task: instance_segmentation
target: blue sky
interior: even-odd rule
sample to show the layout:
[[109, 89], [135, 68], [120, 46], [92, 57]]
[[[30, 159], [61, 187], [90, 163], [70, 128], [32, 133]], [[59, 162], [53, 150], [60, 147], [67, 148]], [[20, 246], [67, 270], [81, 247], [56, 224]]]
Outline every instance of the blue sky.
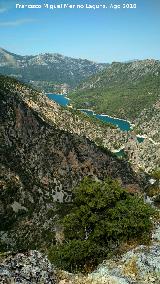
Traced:
[[[126, 60], [152, 58], [160, 59], [160, 0], [129, 0], [125, 1], [119, 0], [114, 0], [110, 1], [106, 0], [31, 0], [0, 0], [0, 46], [12, 52], [23, 55], [27, 55], [48, 52], [55, 52], [74, 57], [90, 59], [99, 62], [126, 61]], [[73, 9], [67, 10], [55, 10], [39, 9], [35, 10], [27, 9], [15, 9], [15, 3], [24, 4], [45, 4], [43, 3], [54, 4], [66, 3], [73, 4], [108, 4], [137, 3], [137, 9], [119, 9], [115, 10], [111, 9], [90, 10], [86, 9], [78, 10]]]

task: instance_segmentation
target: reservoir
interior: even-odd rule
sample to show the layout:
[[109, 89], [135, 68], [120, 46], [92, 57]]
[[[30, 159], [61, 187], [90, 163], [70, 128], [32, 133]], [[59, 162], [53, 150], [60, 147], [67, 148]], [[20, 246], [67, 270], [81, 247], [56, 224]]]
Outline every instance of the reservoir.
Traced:
[[[123, 131], [127, 131], [131, 130], [131, 124], [127, 121], [125, 120], [112, 117], [109, 116], [104, 114], [96, 114], [91, 110], [84, 109], [80, 109], [82, 112], [87, 114], [87, 115], [96, 117], [98, 119], [104, 121], [102, 122], [110, 123], [119, 128]], [[47, 95], [49, 99], [53, 100], [59, 104], [60, 105], [65, 107], [69, 105], [69, 100], [65, 95], [61, 94], [54, 94], [48, 93], [50, 94], [45, 94]]]
[[92, 111], [90, 110], [86, 110], [85, 109], [81, 110], [81, 111], [91, 116], [94, 116], [99, 119], [103, 121], [103, 122], [110, 123], [124, 131], [128, 131], [131, 130], [131, 126], [129, 122], [125, 120], [120, 119], [108, 116], [109, 115], [101, 114], [96, 114]]
[[62, 106], [67, 106], [69, 103], [69, 99], [63, 95], [59, 94], [55, 94], [49, 93], [50, 94], [46, 94], [49, 99], [53, 100], [57, 103]]

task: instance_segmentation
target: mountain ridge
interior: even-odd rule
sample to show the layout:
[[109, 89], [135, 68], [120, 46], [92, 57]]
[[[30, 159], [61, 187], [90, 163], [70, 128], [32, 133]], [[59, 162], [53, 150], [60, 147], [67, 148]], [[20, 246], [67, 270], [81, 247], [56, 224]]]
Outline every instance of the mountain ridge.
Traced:
[[28, 83], [30, 83], [38, 88], [49, 92], [58, 91], [64, 84], [68, 84], [68, 89], [74, 87], [83, 80], [91, 75], [104, 69], [109, 64], [105, 63], [97, 63], [86, 59], [74, 58], [67, 56], [62, 55], [58, 53], [43, 53], [36, 55], [19, 55], [9, 52], [1, 47], [0, 52], [0, 73], [3, 75], [9, 75]]
[[105, 113], [108, 115], [114, 116], [125, 119], [132, 120], [134, 123], [134, 120], [140, 113], [143, 109], [149, 107], [157, 101], [159, 97], [160, 83], [160, 60], [141, 60], [137, 61], [128, 63], [120, 63], [114, 62], [107, 68], [100, 73], [91, 77], [78, 86], [69, 96], [72, 100], [74, 106], [78, 108], [85, 108], [87, 104], [87, 108], [91, 108], [98, 113]]

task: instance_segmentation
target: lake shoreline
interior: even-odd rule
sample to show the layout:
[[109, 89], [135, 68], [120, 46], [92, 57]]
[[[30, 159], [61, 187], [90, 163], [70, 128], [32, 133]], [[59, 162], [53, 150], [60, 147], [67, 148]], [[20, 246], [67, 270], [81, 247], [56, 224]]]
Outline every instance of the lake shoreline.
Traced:
[[135, 125], [129, 121], [127, 120], [115, 117], [102, 113], [103, 114], [97, 114], [91, 109], [77, 109], [80, 111], [85, 112], [83, 113], [91, 112], [93, 116], [94, 116], [98, 119], [100, 119], [102, 117], [115, 120], [116, 123], [116, 119], [118, 123], [119, 122], [123, 122], [127, 124], [128, 124], [129, 128], [130, 129], [122, 129], [119, 125], [119, 124], [114, 123], [110, 122], [107, 122], [112, 124], [114, 125], [120, 129], [122, 131], [129, 131], [133, 130], [133, 129]]
[[66, 94], [63, 94], [59, 93], [61, 94], [57, 93], [59, 94], [53, 93], [45, 93], [45, 95], [48, 95], [46, 96], [51, 95], [61, 96], [70, 101], [72, 99], [68, 98]]
[[102, 117], [107, 117], [112, 119], [116, 119], [120, 121], [123, 121], [129, 123], [131, 127], [134, 127], [136, 125], [132, 123], [128, 120], [120, 118], [113, 116], [108, 115], [103, 113], [102, 114], [98, 114], [96, 113], [91, 109], [78, 109], [76, 110], [85, 111], [89, 111], [93, 113], [93, 115], [98, 115]]
[[[112, 116], [103, 113], [101, 114], [96, 114], [94, 110], [90, 109], [83, 109], [85, 108], [79, 109], [80, 108], [76, 109], [74, 110], [76, 110], [84, 113], [89, 116], [92, 116], [104, 122], [105, 123], [109, 123], [115, 126], [121, 130], [122, 131], [132, 131], [135, 125], [130, 122], [130, 121]], [[49, 93], [45, 93], [47, 97], [53, 100], [59, 104], [66, 107], [71, 108], [73, 108], [72, 104], [69, 101], [71, 100], [64, 94], [59, 94]]]

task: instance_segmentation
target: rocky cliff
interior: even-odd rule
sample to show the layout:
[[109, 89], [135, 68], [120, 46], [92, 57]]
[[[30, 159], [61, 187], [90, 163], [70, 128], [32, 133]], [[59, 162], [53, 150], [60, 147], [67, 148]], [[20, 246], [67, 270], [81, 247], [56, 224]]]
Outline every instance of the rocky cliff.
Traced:
[[[44, 247], [54, 242], [56, 215], [56, 210], [55, 201], [62, 202], [70, 200], [72, 193], [72, 188], [86, 175], [96, 177], [94, 178], [103, 179], [107, 176], [119, 179], [124, 186], [130, 186], [138, 188], [140, 183], [138, 178], [134, 173], [127, 161], [120, 160], [108, 150], [104, 150], [92, 142], [82, 134], [80, 128], [78, 133], [77, 124], [74, 120], [77, 116], [70, 114], [65, 110], [60, 108], [56, 103], [51, 103], [45, 96], [14, 80], [2, 76], [0, 79], [0, 94], [1, 132], [2, 136], [1, 149], [2, 162], [1, 171], [1, 199], [0, 203], [1, 215], [1, 245], [2, 249], [22, 249]], [[76, 132], [73, 130], [75, 125]]]

